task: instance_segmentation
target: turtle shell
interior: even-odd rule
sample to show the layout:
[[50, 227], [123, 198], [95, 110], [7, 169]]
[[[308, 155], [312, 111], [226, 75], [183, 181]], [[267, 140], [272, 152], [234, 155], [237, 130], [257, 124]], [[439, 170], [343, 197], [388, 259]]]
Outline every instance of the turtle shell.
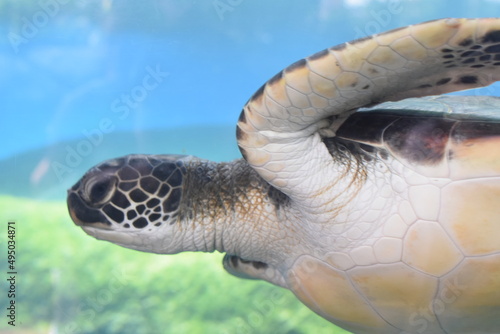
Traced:
[[[500, 327], [500, 274], [498, 267], [500, 260], [500, 205], [500, 99], [492, 97], [441, 96], [384, 103], [374, 107], [362, 109], [348, 117], [337, 130], [336, 137], [323, 139], [333, 156], [355, 159], [358, 163], [353, 165], [364, 177], [366, 189], [372, 188], [365, 197], [367, 207], [376, 207], [386, 215], [383, 219], [369, 211], [358, 217], [355, 213], [336, 238], [332, 238], [332, 244], [342, 244], [339, 250], [316, 256], [305, 255], [298, 258], [288, 276], [288, 284], [300, 299], [319, 314], [337, 324], [356, 333], [496, 333]], [[361, 243], [357, 238], [363, 233], [368, 234]]]
[[[438, 96], [434, 97], [406, 99], [398, 102], [387, 102], [374, 107], [361, 109], [346, 119], [338, 129], [334, 138], [324, 139], [333, 155], [338, 154], [338, 145], [346, 147], [352, 155], [368, 160], [380, 158], [385, 159], [390, 155], [414, 171], [430, 177], [442, 177], [461, 178], [497, 175], [497, 171], [484, 174], [479, 165], [484, 161], [484, 168], [488, 169], [496, 162], [493, 158], [498, 150], [496, 145], [500, 145], [500, 98], [495, 97], [453, 96]], [[461, 166], [472, 165], [476, 166], [464, 175], [456, 175], [450, 167], [457, 164]]]
[[439, 96], [431, 96], [416, 98], [410, 98], [395, 102], [385, 102], [370, 108], [360, 108], [357, 112], [380, 113], [384, 113], [409, 116], [440, 117], [448, 119], [467, 120], [500, 121], [500, 97], [492, 96], [463, 96], [441, 95]]

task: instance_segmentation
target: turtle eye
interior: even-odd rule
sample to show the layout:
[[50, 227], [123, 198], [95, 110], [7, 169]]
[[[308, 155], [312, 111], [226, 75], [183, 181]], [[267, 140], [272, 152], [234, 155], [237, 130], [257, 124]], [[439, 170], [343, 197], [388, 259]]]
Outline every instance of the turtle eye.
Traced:
[[87, 181], [84, 190], [84, 196], [88, 203], [94, 205], [100, 205], [105, 203], [110, 200], [114, 192], [116, 182], [116, 178], [112, 176], [106, 175], [96, 175]]

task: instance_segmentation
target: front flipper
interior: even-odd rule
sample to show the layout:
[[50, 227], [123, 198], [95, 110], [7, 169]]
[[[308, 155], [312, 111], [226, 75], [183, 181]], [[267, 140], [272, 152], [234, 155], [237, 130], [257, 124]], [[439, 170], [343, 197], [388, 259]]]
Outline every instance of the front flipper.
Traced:
[[257, 91], [244, 107], [239, 119], [237, 131], [238, 144], [244, 157], [265, 180], [284, 193], [305, 211], [310, 210], [312, 215], [322, 206], [322, 212], [334, 212], [338, 207], [338, 197], [344, 195], [357, 180], [344, 177], [345, 171], [327, 150], [319, 135], [333, 121], [337, 124], [358, 108], [386, 101], [397, 101], [405, 98], [440, 94], [488, 85], [500, 79], [500, 18], [483, 18], [479, 19], [443, 19], [397, 29], [333, 47], [296, 62], [275, 76]]
[[237, 277], [245, 279], [259, 279], [267, 281], [271, 283], [282, 287], [287, 288], [285, 281], [282, 275], [274, 268], [265, 263], [257, 261], [248, 261], [234, 255], [230, 255], [226, 254], [224, 257], [223, 262], [224, 269], [231, 274]]

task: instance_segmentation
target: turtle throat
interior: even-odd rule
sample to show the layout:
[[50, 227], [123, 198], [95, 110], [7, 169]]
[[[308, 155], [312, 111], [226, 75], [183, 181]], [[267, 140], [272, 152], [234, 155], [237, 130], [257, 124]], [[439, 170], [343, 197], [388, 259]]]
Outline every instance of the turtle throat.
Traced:
[[266, 182], [242, 159], [227, 163], [219, 163], [203, 160], [193, 159], [185, 165], [187, 170], [182, 199], [179, 208], [179, 229], [183, 230], [183, 250], [211, 252], [215, 250], [244, 257], [256, 249], [263, 249], [272, 237], [270, 231], [271, 224], [275, 224], [280, 206], [287, 205], [287, 197]]

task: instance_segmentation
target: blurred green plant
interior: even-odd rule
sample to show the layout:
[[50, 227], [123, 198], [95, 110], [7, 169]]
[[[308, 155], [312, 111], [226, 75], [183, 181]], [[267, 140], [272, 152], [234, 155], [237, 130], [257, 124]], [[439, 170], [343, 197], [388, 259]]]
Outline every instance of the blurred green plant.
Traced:
[[[98, 241], [88, 236], [71, 222], [64, 202], [45, 202], [9, 197], [0, 197], [0, 225], [6, 230], [6, 223], [10, 220], [16, 221], [18, 288], [16, 300], [18, 306], [16, 331], [22, 329], [24, 333], [145, 333], [232, 333], [347, 333], [321, 318], [305, 307], [287, 290], [259, 281], [241, 280], [226, 273], [221, 264], [221, 254], [180, 254], [172, 256], [149, 254], [121, 248], [110, 243]], [[0, 234], [0, 251], [5, 254], [7, 232], [3, 230]], [[10, 329], [3, 316], [4, 320], [0, 324], [0, 331]], [[6, 310], [6, 299], [1, 296], [0, 309]], [[6, 273], [6, 262], [0, 264], [2, 274]], [[2, 280], [2, 295], [6, 283]]]

